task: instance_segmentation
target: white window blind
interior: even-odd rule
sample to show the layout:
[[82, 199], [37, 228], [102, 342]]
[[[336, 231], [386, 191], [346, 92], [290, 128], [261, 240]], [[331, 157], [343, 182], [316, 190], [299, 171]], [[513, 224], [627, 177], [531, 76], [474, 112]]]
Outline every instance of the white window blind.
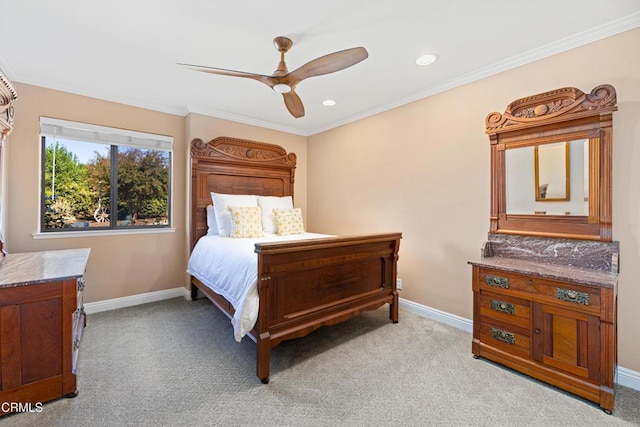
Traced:
[[102, 126], [50, 118], [44, 117], [40, 117], [40, 132], [43, 136], [103, 144], [152, 149], [171, 152], [173, 147], [173, 137]]

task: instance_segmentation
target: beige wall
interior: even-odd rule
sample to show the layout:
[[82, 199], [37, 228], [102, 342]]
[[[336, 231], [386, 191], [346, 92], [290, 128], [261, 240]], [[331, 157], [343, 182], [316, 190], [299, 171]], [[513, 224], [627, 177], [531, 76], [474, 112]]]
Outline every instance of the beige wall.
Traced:
[[[8, 252], [19, 252], [90, 247], [91, 253], [87, 267], [85, 301], [91, 302], [173, 288], [184, 285], [184, 267], [183, 254], [187, 250], [184, 208], [186, 201], [184, 189], [185, 182], [184, 117], [171, 115], [28, 85], [15, 83], [19, 98], [15, 103], [15, 120], [13, 132], [7, 145], [8, 181], [7, 206], [8, 210], [6, 243]], [[43, 116], [139, 131], [174, 136], [173, 217], [174, 233], [123, 235], [45, 239], [34, 239], [32, 234], [39, 229], [40, 157], [39, 118]]]
[[619, 365], [640, 372], [640, 342], [637, 338], [637, 326], [640, 322], [640, 187], [640, 56], [633, 54], [640, 51], [640, 28], [481, 80], [309, 138], [308, 224], [311, 231], [340, 234], [395, 230], [403, 232], [399, 264], [403, 285], [402, 298], [470, 319], [472, 315], [471, 269], [466, 260], [478, 257], [489, 227], [489, 142], [484, 132], [484, 118], [492, 111], [502, 112], [510, 102], [518, 98], [566, 86], [573, 86], [587, 92], [601, 83], [611, 83], [617, 90], [619, 111], [614, 114], [613, 238], [621, 243], [621, 268], [619, 291]]

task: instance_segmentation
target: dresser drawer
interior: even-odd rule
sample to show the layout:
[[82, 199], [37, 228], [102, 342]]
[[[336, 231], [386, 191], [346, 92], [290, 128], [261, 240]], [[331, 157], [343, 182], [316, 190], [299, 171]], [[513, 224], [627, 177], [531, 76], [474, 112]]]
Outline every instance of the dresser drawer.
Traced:
[[480, 315], [484, 318], [496, 319], [506, 323], [515, 325], [529, 329], [530, 327], [530, 316], [531, 310], [529, 301], [511, 297], [507, 295], [499, 294], [487, 291], [482, 291], [480, 297]]
[[538, 301], [557, 304], [569, 307], [578, 308], [582, 311], [598, 314], [600, 310], [600, 288], [547, 279], [490, 269], [479, 269], [479, 289], [497, 292], [501, 294], [533, 299]]
[[530, 340], [529, 336], [525, 334], [507, 326], [489, 321], [483, 321], [480, 326], [480, 340], [485, 344], [502, 350], [508, 353], [525, 358], [530, 358]]

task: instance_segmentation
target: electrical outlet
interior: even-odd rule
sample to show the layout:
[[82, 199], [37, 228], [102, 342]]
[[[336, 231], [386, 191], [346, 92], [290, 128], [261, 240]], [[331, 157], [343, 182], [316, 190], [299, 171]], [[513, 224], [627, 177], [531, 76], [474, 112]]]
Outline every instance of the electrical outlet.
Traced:
[[401, 278], [397, 278], [396, 280], [396, 284], [397, 290], [402, 290], [402, 280]]

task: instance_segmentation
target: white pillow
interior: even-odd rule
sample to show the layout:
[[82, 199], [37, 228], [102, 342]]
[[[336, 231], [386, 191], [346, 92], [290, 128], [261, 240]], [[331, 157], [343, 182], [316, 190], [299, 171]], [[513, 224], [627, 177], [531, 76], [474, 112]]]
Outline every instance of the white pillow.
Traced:
[[207, 235], [218, 235], [218, 228], [215, 215], [215, 210], [213, 205], [209, 205], [206, 207], [207, 219], [207, 225], [208, 229], [207, 231]]
[[293, 209], [293, 202], [291, 196], [275, 197], [277, 196], [257, 196], [258, 205], [262, 208], [262, 227], [264, 232], [267, 233], [273, 234], [277, 233], [277, 226], [275, 217], [273, 213], [273, 209], [284, 209], [288, 210]]
[[218, 234], [223, 237], [230, 237], [232, 227], [231, 222], [231, 215], [228, 210], [228, 206], [245, 207], [258, 207], [256, 195], [236, 195], [216, 193], [212, 192], [211, 195], [215, 212], [215, 215], [218, 228]]

